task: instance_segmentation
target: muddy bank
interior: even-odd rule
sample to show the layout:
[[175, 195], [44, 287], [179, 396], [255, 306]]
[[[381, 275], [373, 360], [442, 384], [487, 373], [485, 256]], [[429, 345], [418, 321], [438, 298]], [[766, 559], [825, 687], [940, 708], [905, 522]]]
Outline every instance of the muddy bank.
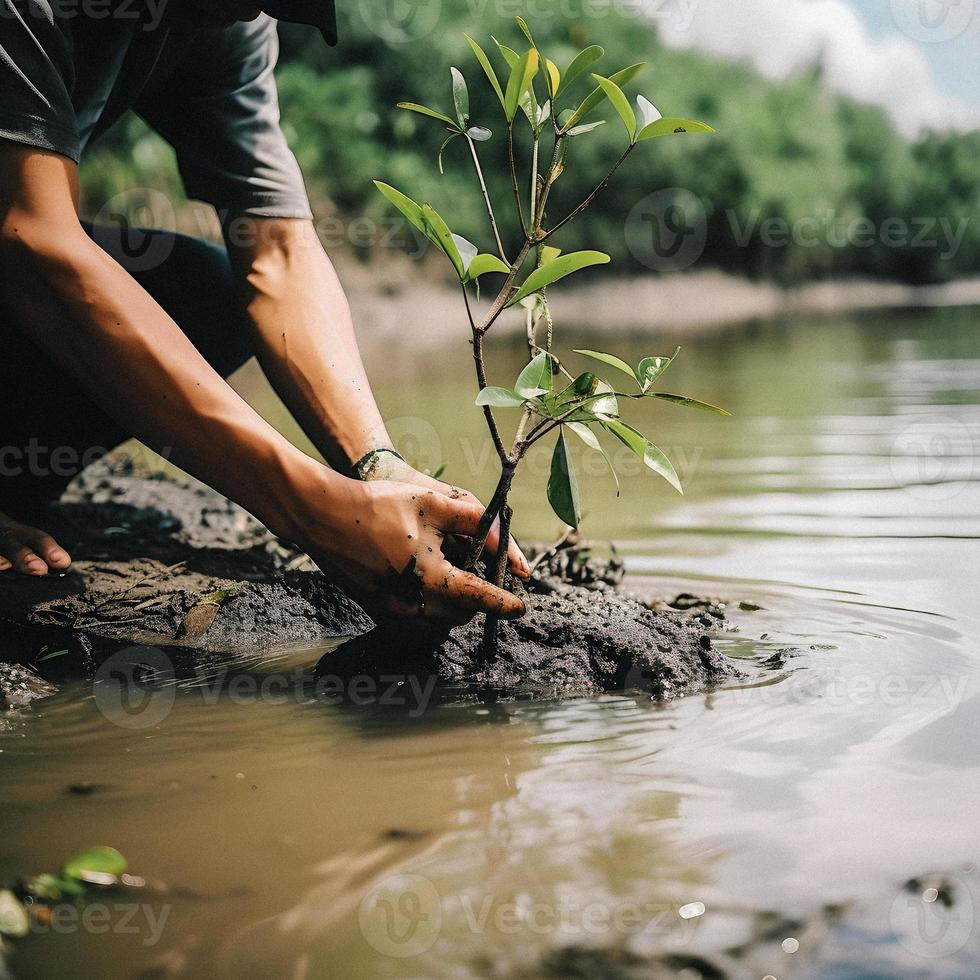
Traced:
[[[708, 617], [652, 610], [614, 589], [618, 569], [556, 553], [542, 564], [528, 597], [530, 612], [523, 620], [503, 625], [499, 655], [488, 663], [482, 651], [482, 616], [448, 635], [406, 638], [404, 628], [376, 628], [366, 614], [299, 553], [283, 545], [241, 509], [205, 487], [164, 478], [94, 469], [81, 475], [51, 516], [51, 527], [74, 556], [73, 566], [65, 576], [39, 579], [6, 574], [0, 578], [0, 622], [4, 623], [7, 659], [33, 665], [43, 676], [49, 663], [90, 672], [109, 654], [131, 644], [163, 647], [198, 664], [211, 656], [306, 650], [316, 654], [336, 646], [336, 637], [358, 637], [323, 657], [319, 671], [340, 677], [413, 672], [448, 684], [547, 695], [640, 687], [661, 698], [699, 690], [735, 673], [727, 660], [713, 649]], [[0, 672], [0, 687], [11, 701], [30, 678]]]

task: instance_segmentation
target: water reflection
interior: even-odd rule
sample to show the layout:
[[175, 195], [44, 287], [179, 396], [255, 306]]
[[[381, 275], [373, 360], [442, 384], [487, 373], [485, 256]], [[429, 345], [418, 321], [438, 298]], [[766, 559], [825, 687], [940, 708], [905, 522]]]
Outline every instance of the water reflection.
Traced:
[[[171, 910], [159, 945], [114, 932], [33, 937], [20, 945], [11, 965], [23, 976], [396, 977], [961, 977], [975, 974], [980, 876], [976, 863], [978, 723], [980, 719], [976, 539], [980, 525], [980, 352], [972, 312], [765, 327], [690, 344], [689, 357], [671, 366], [672, 386], [734, 410], [726, 424], [666, 406], [642, 420], [663, 447], [686, 447], [690, 466], [685, 499], [639, 476], [625, 479], [621, 501], [600, 473], [582, 479], [592, 534], [617, 540], [639, 592], [707, 594], [728, 602], [729, 626], [717, 646], [756, 665], [750, 677], [711, 694], [664, 705], [625, 695], [562, 703], [435, 706], [422, 712], [332, 705], [314, 697], [238, 702], [223, 688], [180, 681], [171, 713], [157, 726], [138, 733], [107, 723], [88, 689], [75, 689], [6, 721], [0, 733], [0, 863], [6, 876], [53, 868], [75, 848], [101, 840], [123, 849], [135, 869], [168, 885], [153, 901]], [[454, 418], [453, 428], [433, 427], [451, 476], [485, 493], [494, 473], [476, 463], [483, 435], [478, 412], [458, 412], [469, 379], [463, 350], [458, 372], [448, 360], [420, 391], [411, 354], [388, 363], [381, 398], [389, 417]], [[551, 528], [552, 520], [533, 476], [518, 487], [519, 530]], [[505, 379], [520, 361], [517, 348], [494, 361]], [[85, 797], [65, 791], [82, 780], [101, 787]], [[269, 664], [239, 665], [258, 678]]]

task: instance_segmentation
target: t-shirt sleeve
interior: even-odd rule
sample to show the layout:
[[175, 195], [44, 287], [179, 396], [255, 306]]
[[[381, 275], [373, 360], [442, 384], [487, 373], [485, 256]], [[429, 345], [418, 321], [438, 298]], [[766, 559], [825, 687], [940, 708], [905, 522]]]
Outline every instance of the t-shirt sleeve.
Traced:
[[189, 42], [172, 74], [150, 95], [136, 103], [135, 109], [174, 147], [187, 195], [214, 205], [219, 211], [272, 217], [311, 218], [311, 212], [301, 172], [281, 130], [278, 97], [274, 74], [278, 53], [276, 22], [264, 15], [253, 21], [205, 33]]
[[0, 138], [60, 153], [78, 162], [80, 149], [77, 122], [70, 94], [74, 84], [74, 72], [69, 34], [54, 16], [50, 3], [45, 0], [0, 0]]

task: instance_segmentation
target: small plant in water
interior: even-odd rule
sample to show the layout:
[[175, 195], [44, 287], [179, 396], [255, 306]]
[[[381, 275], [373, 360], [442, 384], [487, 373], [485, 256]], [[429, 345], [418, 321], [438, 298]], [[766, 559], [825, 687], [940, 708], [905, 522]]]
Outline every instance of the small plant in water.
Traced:
[[[502, 471], [467, 557], [467, 567], [473, 567], [482, 554], [488, 532], [496, 518], [500, 520], [501, 542], [491, 574], [496, 584], [503, 585], [512, 512], [507, 500], [517, 467], [535, 443], [556, 432], [547, 492], [552, 509], [568, 526], [577, 527], [581, 517], [579, 491], [567, 441], [571, 435], [605, 455], [596, 433], [608, 433], [627, 446], [648, 468], [682, 492], [678, 475], [666, 455], [620, 415], [622, 401], [650, 397], [727, 416], [724, 410], [689, 397], [654, 390], [654, 386], [677, 354], [644, 357], [635, 367], [613, 354], [592, 350], [575, 350], [625, 383], [625, 391], [591, 371], [572, 374], [554, 350], [554, 329], [546, 287], [584, 268], [609, 262], [609, 255], [591, 249], [565, 254], [552, 243], [557, 232], [589, 207], [640, 142], [673, 134], [714, 132], [705, 122], [663, 115], [642, 94], [635, 97], [635, 110], [622, 89], [645, 67], [636, 63], [607, 76], [589, 72], [604, 50], [596, 44], [583, 49], [562, 72], [538, 47], [524, 18], [516, 21], [529, 47], [521, 53], [493, 39], [500, 56], [501, 76], [479, 43], [466, 35], [474, 56], [500, 104], [505, 122], [515, 233], [509, 236], [489, 196], [477, 145], [492, 138], [492, 130], [471, 124], [468, 87], [460, 70], [450, 68], [455, 116], [415, 103], [399, 102], [400, 108], [427, 116], [445, 126], [449, 133], [438, 154], [441, 173], [443, 150], [456, 139], [465, 140], [488, 219], [493, 246], [485, 252], [455, 233], [429, 204], [420, 204], [388, 184], [374, 181], [381, 193], [450, 260], [458, 278], [471, 334], [478, 394], [475, 403], [482, 407]], [[608, 101], [626, 129], [627, 144], [594, 190], [557, 220], [551, 220], [552, 191], [573, 155], [573, 145], [605, 122], [590, 117]], [[489, 384], [483, 341], [503, 312], [516, 306], [523, 310], [529, 361], [510, 388]], [[476, 318], [470, 292], [479, 293], [480, 279], [493, 275], [504, 277], [486, 313]], [[518, 411], [517, 431], [508, 449], [500, 433], [494, 410]], [[514, 143], [519, 135], [529, 142], [530, 174], [519, 176]], [[590, 75], [594, 87], [581, 101], [570, 93]], [[488, 615], [486, 630], [488, 648], [494, 643], [496, 621]]]

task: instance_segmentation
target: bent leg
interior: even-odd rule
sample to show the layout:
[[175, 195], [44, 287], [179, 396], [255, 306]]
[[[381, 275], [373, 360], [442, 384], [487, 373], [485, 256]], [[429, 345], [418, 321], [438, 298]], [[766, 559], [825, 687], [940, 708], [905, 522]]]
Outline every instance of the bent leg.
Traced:
[[[56, 498], [79, 471], [130, 436], [123, 420], [113, 420], [95, 404], [78, 381], [18, 329], [0, 309], [0, 510], [24, 518], [36, 512], [41, 504]], [[99, 245], [125, 268], [173, 319], [216, 370], [226, 377], [252, 355], [249, 327], [236, 297], [228, 256], [223, 248], [187, 236], [115, 226], [85, 228]]]

